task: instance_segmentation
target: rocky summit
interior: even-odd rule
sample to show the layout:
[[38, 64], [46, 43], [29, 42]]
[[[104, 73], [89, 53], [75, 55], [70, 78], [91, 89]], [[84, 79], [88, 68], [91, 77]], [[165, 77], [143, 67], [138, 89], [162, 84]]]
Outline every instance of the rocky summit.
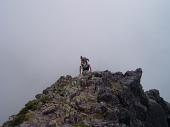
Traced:
[[83, 76], [74, 77], [68, 76], [70, 75], [60, 77], [56, 82], [46, 89], [41, 93], [36, 95], [34, 100], [29, 101], [25, 106], [19, 113], [10, 117], [8, 121], [4, 123], [2, 127], [170, 127], [170, 104], [160, 97], [158, 90], [154, 89], [144, 92], [144, 91], [140, 82], [142, 74], [142, 69], [139, 68], [134, 71], [128, 71], [124, 74], [120, 72], [113, 73], [109, 71], [94, 72], [87, 74]]

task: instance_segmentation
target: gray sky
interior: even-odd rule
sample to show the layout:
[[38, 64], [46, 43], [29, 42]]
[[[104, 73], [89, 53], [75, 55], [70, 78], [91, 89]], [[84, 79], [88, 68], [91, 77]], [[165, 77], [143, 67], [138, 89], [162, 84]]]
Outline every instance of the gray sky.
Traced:
[[11, 0], [0, 0], [0, 123], [7, 119], [10, 115], [14, 114], [20, 110], [28, 100], [32, 99], [37, 94], [57, 80], [58, 77], [62, 75], [69, 74], [75, 76], [78, 74], [79, 60], [80, 55], [87, 56], [90, 60], [93, 70], [105, 70], [107, 69], [113, 72], [120, 71], [133, 70], [139, 67], [143, 68], [144, 74], [143, 72], [142, 82], [144, 89], [147, 90], [151, 88], [155, 88], [160, 90], [161, 96], [170, 102], [169, 92], [170, 88], [170, 80], [169, 76], [170, 70], [170, 61], [169, 57], [170, 53], [170, 0], [94, 0]]

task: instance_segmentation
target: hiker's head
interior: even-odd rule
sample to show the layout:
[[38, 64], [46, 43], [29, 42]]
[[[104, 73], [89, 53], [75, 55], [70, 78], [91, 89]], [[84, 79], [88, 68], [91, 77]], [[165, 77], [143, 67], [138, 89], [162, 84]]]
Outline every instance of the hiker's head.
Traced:
[[87, 64], [89, 60], [88, 58], [80, 56], [81, 62], [85, 64]]

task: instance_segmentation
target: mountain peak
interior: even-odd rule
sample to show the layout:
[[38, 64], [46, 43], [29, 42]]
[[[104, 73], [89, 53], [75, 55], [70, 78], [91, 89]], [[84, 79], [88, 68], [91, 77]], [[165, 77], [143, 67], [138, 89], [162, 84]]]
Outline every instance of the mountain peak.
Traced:
[[66, 76], [61, 76], [56, 82], [46, 89], [42, 93], [35, 95], [36, 99], [28, 102], [25, 106], [18, 114], [11, 117], [2, 127], [68, 127], [170, 127], [170, 104], [160, 97], [159, 91], [154, 89], [144, 92], [144, 91], [140, 82], [142, 74], [142, 70], [143, 69], [139, 68], [134, 71], [128, 71], [124, 74], [120, 72], [113, 73], [107, 70], [105, 71], [98, 71], [94, 72], [81, 76], [76, 77]]

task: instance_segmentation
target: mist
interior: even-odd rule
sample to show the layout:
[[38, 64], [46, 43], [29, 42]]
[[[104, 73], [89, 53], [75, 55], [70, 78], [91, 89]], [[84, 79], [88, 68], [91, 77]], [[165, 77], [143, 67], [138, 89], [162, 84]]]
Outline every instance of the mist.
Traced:
[[19, 0], [5, 0], [0, 2], [0, 123], [3, 123], [10, 116], [16, 113], [30, 100], [34, 98], [34, 96], [53, 83], [62, 75], [68, 75], [77, 76], [79, 73], [80, 55], [85, 56], [89, 58], [93, 71], [98, 71], [109, 70], [113, 72], [121, 71], [134, 70], [139, 67], [143, 69], [142, 84], [145, 90], [154, 89], [159, 89], [162, 97], [166, 100], [170, 102], [170, 96], [169, 92], [170, 88], [169, 82], [170, 62], [169, 56], [170, 52], [170, 24], [170, 0], [137, 0], [119, 1], [109, 0], [105, 1], [101, 0], [88, 0], [84, 1], [80, 0], [74, 0], [70, 1], [64, 0], [52, 0], [48, 1], [44, 0], [31, 0], [27, 1]]

